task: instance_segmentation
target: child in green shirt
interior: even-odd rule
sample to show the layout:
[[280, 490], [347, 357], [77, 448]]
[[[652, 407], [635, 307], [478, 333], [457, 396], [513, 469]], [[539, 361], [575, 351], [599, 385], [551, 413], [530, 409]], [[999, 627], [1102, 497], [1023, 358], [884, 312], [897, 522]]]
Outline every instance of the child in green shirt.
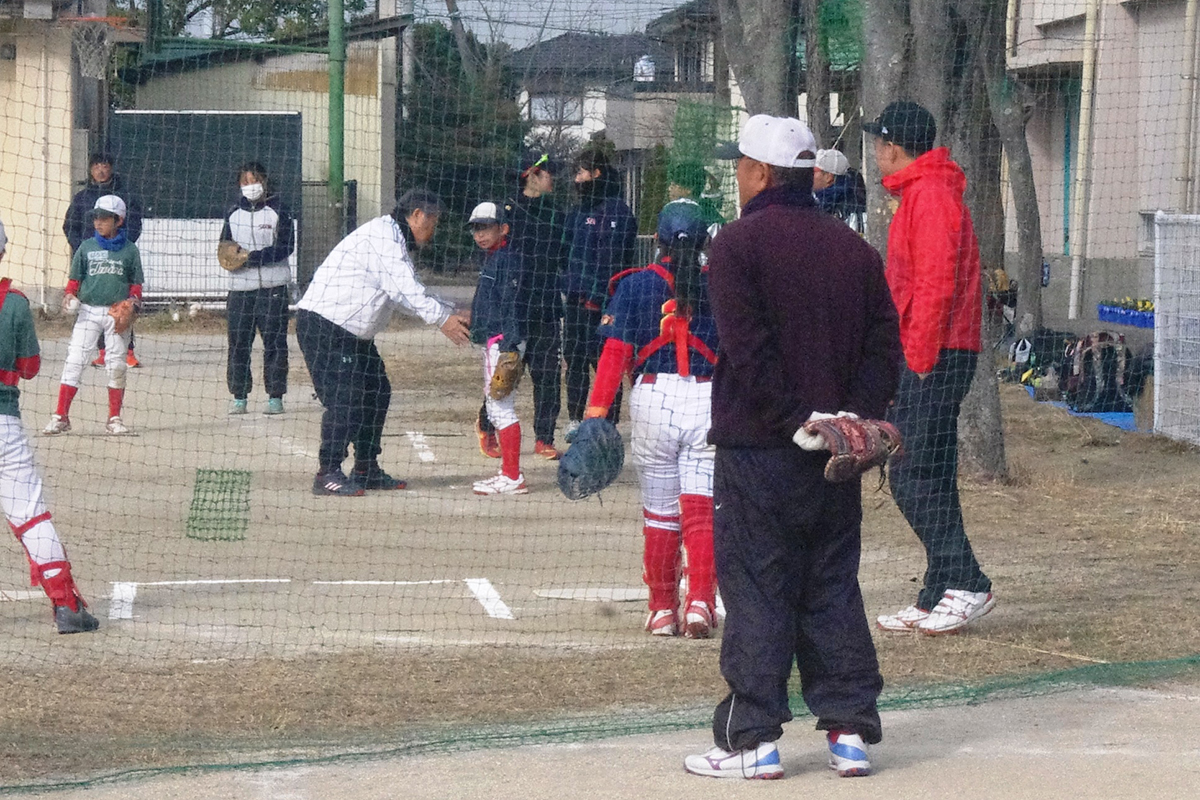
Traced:
[[143, 275], [139, 251], [135, 245], [127, 240], [124, 229], [126, 205], [117, 195], [105, 195], [98, 199], [93, 210], [94, 236], [82, 243], [74, 255], [63, 301], [64, 311], [77, 313], [78, 317], [73, 331], [62, 376], [57, 409], [43, 433], [48, 436], [70, 431], [69, 408], [78, 388], [82, 374], [100, 334], [104, 335], [109, 399], [107, 433], [117, 435], [130, 433], [121, 418], [127, 371], [126, 355], [130, 334], [129, 324], [141, 298]]

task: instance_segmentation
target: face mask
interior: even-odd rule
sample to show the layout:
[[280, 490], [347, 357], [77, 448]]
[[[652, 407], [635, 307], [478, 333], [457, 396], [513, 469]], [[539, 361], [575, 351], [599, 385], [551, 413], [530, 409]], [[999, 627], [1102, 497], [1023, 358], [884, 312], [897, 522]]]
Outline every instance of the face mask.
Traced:
[[262, 183], [255, 183], [253, 184], [245, 185], [241, 187], [241, 192], [246, 199], [252, 202], [256, 201], [262, 197], [264, 193], [264, 188]]

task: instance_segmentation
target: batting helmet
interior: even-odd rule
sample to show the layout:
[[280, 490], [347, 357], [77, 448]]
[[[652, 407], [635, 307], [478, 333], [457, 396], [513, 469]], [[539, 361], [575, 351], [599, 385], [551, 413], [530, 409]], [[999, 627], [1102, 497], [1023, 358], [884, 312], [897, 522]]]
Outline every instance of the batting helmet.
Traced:
[[698, 204], [694, 202], [684, 201], [677, 201], [666, 204], [658, 218], [656, 232], [659, 246], [670, 252], [679, 247], [684, 246], [699, 250], [708, 240], [708, 225]]
[[560, 460], [558, 470], [558, 485], [567, 499], [576, 500], [582, 499], [609, 487], [622, 470], [624, 458], [624, 444], [618, 431], [612, 423], [602, 418], [585, 419], [577, 430], [573, 443]]

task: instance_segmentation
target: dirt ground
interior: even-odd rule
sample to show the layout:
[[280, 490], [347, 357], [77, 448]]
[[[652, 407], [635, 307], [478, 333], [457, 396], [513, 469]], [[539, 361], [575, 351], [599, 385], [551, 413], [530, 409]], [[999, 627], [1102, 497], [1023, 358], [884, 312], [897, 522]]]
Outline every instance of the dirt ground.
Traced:
[[[368, 749], [424, 732], [475, 724], [536, 722], [575, 715], [700, 708], [720, 697], [719, 641], [652, 640], [642, 632], [637, 487], [629, 467], [605, 497], [570, 505], [556, 493], [553, 464], [528, 463], [529, 498], [474, 498], [468, 483], [496, 468], [479, 455], [469, 426], [480, 398], [477, 353], [456, 349], [419, 325], [400, 325], [381, 340], [395, 389], [384, 456], [413, 484], [403, 495], [332, 501], [309, 494], [319, 419], [298, 350], [293, 350], [288, 414], [281, 418], [225, 418], [224, 339], [219, 322], [204, 315], [189, 322], [147, 321], [138, 330], [144, 369], [131, 373], [127, 419], [139, 436], [114, 442], [101, 435], [102, 373], [89, 369], [68, 437], [33, 439], [80, 582], [104, 626], [93, 636], [56, 637], [39, 602], [1, 602], [0, 787], [142, 767], [230, 763], [267, 757], [305, 757]], [[962, 484], [968, 533], [1000, 600], [995, 612], [966, 635], [936, 638], [878, 635], [877, 644], [888, 689], [1036, 674], [1098, 663], [1164, 659], [1199, 654], [1200, 462], [1196, 449], [1147, 434], [1126, 432], [1031, 401], [1019, 387], [1002, 386], [1009, 481]], [[866, 487], [862, 581], [869, 615], [887, 612], [911, 603], [923, 565], [917, 543], [887, 495]], [[182, 535], [195, 468], [250, 468], [255, 481], [249, 533], [242, 542], [197, 541]], [[27, 430], [36, 431], [52, 408], [68, 332], [59, 323], [42, 326], [44, 374], [22, 393]], [[485, 615], [459, 582], [485, 576], [512, 609], [512, 620]], [[29, 589], [15, 551], [0, 572], [0, 593]], [[133, 615], [113, 616], [115, 585], [139, 585]], [[437, 460], [425, 460], [413, 434], [423, 434]]]

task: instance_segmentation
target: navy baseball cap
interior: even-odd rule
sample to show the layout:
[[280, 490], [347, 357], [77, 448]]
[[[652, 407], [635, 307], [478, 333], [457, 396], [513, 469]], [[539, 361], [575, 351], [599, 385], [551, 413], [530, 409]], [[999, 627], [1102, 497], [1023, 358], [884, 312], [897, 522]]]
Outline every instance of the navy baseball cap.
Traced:
[[683, 243], [698, 247], [702, 246], [707, 239], [709, 223], [705, 220], [700, 206], [693, 201], [679, 200], [667, 204], [659, 214], [656, 232], [659, 243], [668, 246]]
[[919, 154], [932, 150], [936, 139], [937, 129], [935, 120], [931, 112], [913, 101], [894, 101], [887, 106], [875, 121], [862, 123], [862, 128], [865, 132], [901, 146], [907, 151]]

